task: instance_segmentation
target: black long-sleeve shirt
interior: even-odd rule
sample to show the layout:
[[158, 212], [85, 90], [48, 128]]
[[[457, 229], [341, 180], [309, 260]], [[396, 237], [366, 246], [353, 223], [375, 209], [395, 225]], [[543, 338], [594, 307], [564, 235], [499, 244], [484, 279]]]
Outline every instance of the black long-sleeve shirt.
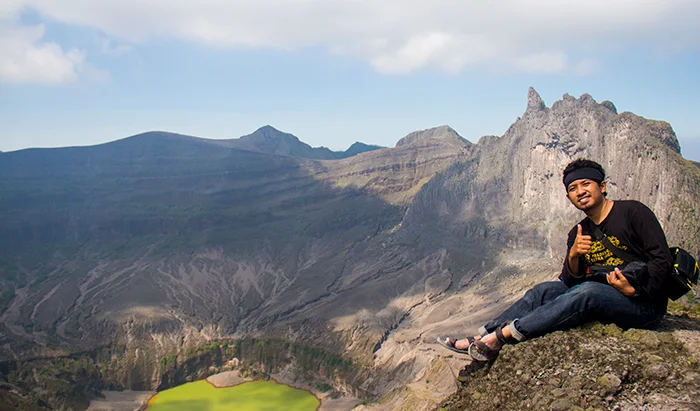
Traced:
[[[635, 288], [641, 298], [651, 303], [657, 312], [666, 312], [668, 300], [663, 287], [674, 265], [664, 232], [653, 212], [642, 203], [632, 200], [614, 201], [610, 214], [598, 226], [603, 233], [607, 235], [612, 244], [632, 254], [647, 264], [647, 272], [636, 279], [640, 282]], [[601, 241], [594, 238], [595, 224], [587, 217], [581, 221], [583, 235], [590, 235], [594, 242], [586, 255], [579, 257], [579, 265], [577, 274], [570, 271], [567, 257], [564, 261], [564, 266], [560, 277], [569, 287], [593, 279], [587, 272], [591, 266], [610, 266], [610, 271], [627, 263], [608, 250]], [[574, 243], [578, 229], [575, 225], [568, 234], [567, 255]]]

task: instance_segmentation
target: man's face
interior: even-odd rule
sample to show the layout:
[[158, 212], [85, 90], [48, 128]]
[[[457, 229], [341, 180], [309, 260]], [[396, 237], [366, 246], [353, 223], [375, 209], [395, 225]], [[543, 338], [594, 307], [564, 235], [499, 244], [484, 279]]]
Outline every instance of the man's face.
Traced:
[[580, 179], [572, 182], [567, 188], [567, 197], [575, 207], [585, 212], [586, 211], [601, 205], [603, 204], [605, 198], [604, 194], [606, 186], [606, 182], [604, 181], [599, 184], [593, 180], [585, 179]]

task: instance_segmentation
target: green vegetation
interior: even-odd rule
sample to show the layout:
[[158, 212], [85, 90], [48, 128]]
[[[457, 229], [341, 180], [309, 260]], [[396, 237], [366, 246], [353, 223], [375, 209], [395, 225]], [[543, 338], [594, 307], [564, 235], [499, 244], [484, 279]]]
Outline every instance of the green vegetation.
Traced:
[[290, 350], [295, 359], [301, 364], [312, 363], [316, 362], [324, 365], [328, 376], [332, 376], [334, 371], [340, 371], [345, 372], [352, 368], [352, 361], [326, 351], [317, 349], [302, 345], [291, 343], [290, 346]]
[[349, 376], [356, 368], [351, 360], [325, 350], [293, 342], [278, 340], [244, 340], [239, 343], [240, 350], [237, 356], [243, 360], [243, 366], [255, 364], [264, 364], [267, 369], [273, 369], [293, 361], [305, 373], [305, 377], [309, 379], [320, 376], [333, 379], [338, 375]]
[[221, 410], [260, 411], [271, 410], [312, 411], [317, 409], [320, 404], [319, 400], [311, 393], [284, 385], [269, 381], [248, 382], [234, 387], [226, 388], [216, 388], [203, 380], [176, 387], [160, 392], [150, 403], [148, 411], [202, 410], [215, 411]]
[[3, 362], [4, 374], [0, 373], [0, 384], [6, 388], [0, 395], [0, 409], [42, 410], [47, 409], [86, 409], [89, 403], [88, 398], [98, 395], [98, 391], [104, 385], [98, 366], [93, 359], [88, 356], [60, 357], [46, 359], [39, 359], [23, 362]]
[[[292, 364], [302, 378], [321, 392], [328, 392], [331, 399], [341, 396], [328, 382], [339, 378], [359, 385], [363, 381], [359, 371], [350, 360], [323, 350], [283, 340], [240, 340], [222, 339], [210, 341], [183, 351], [166, 353], [156, 358], [144, 348], [138, 356], [120, 346], [106, 347], [100, 350], [72, 354], [50, 358], [37, 358], [24, 361], [6, 361], [0, 371], [0, 385], [6, 387], [4, 394], [0, 394], [0, 409], [44, 410], [51, 409], [85, 409], [90, 399], [99, 397], [100, 390], [153, 389], [149, 384], [155, 367], [160, 376], [159, 392], [185, 384], [187, 380], [199, 380], [228, 368], [227, 361], [236, 358], [240, 361], [240, 371], [244, 376], [259, 380], [268, 378], [271, 371]], [[182, 409], [191, 409], [188, 404], [184, 404]]]
[[685, 296], [681, 298], [676, 301], [669, 301], [668, 310], [670, 314], [688, 314], [693, 315], [700, 316], [700, 303], [696, 299], [694, 292], [691, 289]]
[[221, 348], [227, 348], [231, 351], [235, 351], [235, 345], [232, 344], [234, 343], [217, 341], [216, 340], [208, 343], [204, 345], [189, 348], [187, 351], [187, 357], [190, 357], [194, 355], [199, 355], [207, 353], [212, 354], [218, 353]]
[[160, 363], [161, 368], [169, 367], [173, 367], [176, 366], [177, 360], [177, 356], [173, 355], [165, 355], [167, 356], [161, 358]]

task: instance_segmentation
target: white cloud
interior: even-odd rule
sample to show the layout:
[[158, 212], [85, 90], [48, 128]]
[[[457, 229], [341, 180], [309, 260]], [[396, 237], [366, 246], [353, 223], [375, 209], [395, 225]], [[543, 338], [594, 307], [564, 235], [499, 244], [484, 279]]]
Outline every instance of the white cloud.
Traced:
[[0, 22], [0, 82], [13, 83], [25, 83], [53, 85], [77, 81], [79, 71], [84, 61], [84, 53], [74, 49], [65, 51], [57, 44], [52, 42], [41, 42], [45, 32], [43, 25], [27, 27], [20, 27]]
[[479, 35], [457, 35], [440, 32], [434, 32], [411, 38], [396, 50], [386, 45], [380, 48], [377, 56], [372, 58], [371, 63], [377, 71], [385, 73], [406, 73], [425, 66], [431, 64], [451, 73], [457, 72], [466, 66], [489, 60], [495, 56], [496, 47], [492, 47], [489, 40]]
[[[700, 2], [693, 0], [634, 1], [630, 0], [501, 0], [497, 6], [478, 0], [245, 0], [210, 0], [188, 1], [144, 0], [6, 0], [8, 5], [0, 7], [0, 16], [16, 14], [22, 7], [30, 7], [44, 17], [62, 22], [95, 28], [120, 44], [145, 42], [154, 39], [177, 39], [218, 47], [247, 47], [292, 50], [307, 47], [319, 47], [333, 53], [348, 54], [365, 60], [379, 71], [389, 73], [407, 72], [431, 66], [450, 72], [457, 72], [470, 66], [511, 67], [528, 72], [569, 72], [581, 75], [597, 71], [596, 57], [598, 53], [630, 46], [647, 48], [651, 51], [670, 46], [681, 49], [700, 46], [700, 27], [695, 20], [700, 13]], [[590, 58], [573, 64], [581, 54]]]
[[119, 56], [128, 53], [133, 50], [133, 46], [129, 44], [120, 43], [116, 43], [108, 38], [101, 37], [96, 40], [100, 52], [108, 55], [115, 56]]
[[594, 59], [590, 58], [584, 58], [576, 64], [573, 68], [573, 72], [575, 75], [584, 76], [592, 74], [597, 72], [600, 70], [600, 66], [599, 62]]
[[535, 53], [515, 58], [513, 62], [514, 67], [520, 71], [535, 73], [547, 73], [551, 74], [555, 73], [559, 73], [563, 71], [567, 68], [567, 56], [562, 52], [555, 52], [545, 51], [543, 52]]
[[378, 71], [388, 73], [401, 73], [413, 71], [415, 69], [423, 66], [429, 61], [439, 57], [448, 49], [452, 39], [449, 34], [441, 33], [431, 33], [421, 36], [417, 36], [408, 40], [403, 46], [389, 54], [381, 55], [372, 60], [372, 64]]

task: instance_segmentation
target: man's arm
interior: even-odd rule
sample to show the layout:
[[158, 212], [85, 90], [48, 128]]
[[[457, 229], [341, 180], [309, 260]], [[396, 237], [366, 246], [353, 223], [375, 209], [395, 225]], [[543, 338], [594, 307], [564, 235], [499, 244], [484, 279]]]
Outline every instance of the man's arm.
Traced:
[[568, 287], [582, 282], [585, 275], [581, 272], [583, 267], [580, 261], [581, 257], [589, 251], [592, 244], [591, 236], [583, 235], [581, 223], [579, 224], [569, 232], [567, 243], [567, 255], [564, 261], [562, 272], [559, 277]]
[[647, 261], [647, 265], [649, 277], [646, 283], [640, 284], [637, 291], [641, 294], [645, 294], [650, 297], [658, 293], [662, 293], [664, 284], [668, 275], [671, 271], [673, 262], [665, 235], [655, 214], [647, 207], [640, 203], [640, 207], [636, 209], [631, 226], [640, 240], [642, 250]]

